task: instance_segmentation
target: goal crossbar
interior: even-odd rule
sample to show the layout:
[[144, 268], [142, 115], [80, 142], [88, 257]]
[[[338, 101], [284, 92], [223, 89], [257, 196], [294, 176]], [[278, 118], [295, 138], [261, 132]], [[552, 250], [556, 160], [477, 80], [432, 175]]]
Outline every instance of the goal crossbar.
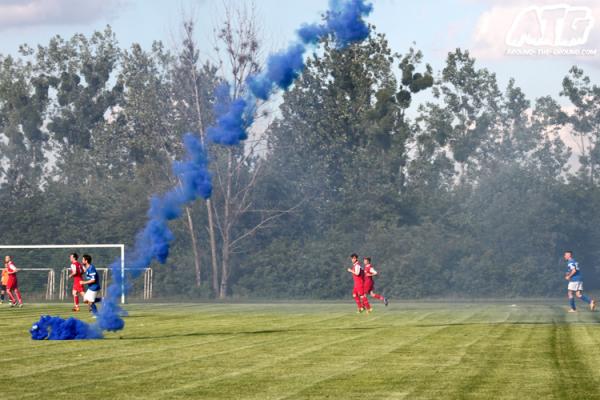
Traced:
[[120, 249], [121, 278], [121, 304], [125, 303], [125, 244], [64, 244], [62, 245], [0, 245], [0, 249], [62, 249], [85, 248], [116, 248]]

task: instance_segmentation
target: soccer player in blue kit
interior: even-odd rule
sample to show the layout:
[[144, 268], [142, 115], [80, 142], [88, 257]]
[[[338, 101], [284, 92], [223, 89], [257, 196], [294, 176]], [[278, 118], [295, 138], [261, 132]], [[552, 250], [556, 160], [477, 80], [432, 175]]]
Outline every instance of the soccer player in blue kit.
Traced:
[[583, 294], [583, 282], [581, 273], [577, 262], [573, 257], [573, 252], [569, 250], [564, 252], [564, 260], [567, 261], [567, 270], [564, 278], [568, 281], [568, 295], [570, 308], [568, 312], [576, 312], [574, 293], [576, 297], [589, 304], [590, 310], [594, 311], [596, 307], [595, 300]]
[[86, 254], [87, 255], [83, 255], [82, 260], [85, 272], [84, 275], [84, 280], [80, 283], [87, 285], [87, 290], [84, 295], [84, 303], [88, 304], [91, 312], [96, 315], [97, 308], [95, 303], [100, 301], [99, 293], [101, 289], [100, 278], [92, 262], [91, 256]]

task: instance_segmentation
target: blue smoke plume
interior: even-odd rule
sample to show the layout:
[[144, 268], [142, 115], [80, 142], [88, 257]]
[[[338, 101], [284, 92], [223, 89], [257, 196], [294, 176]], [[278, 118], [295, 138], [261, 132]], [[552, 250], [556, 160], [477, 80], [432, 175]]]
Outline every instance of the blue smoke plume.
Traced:
[[[132, 278], [137, 275], [154, 260], [164, 263], [168, 259], [170, 243], [174, 240], [174, 236], [168, 227], [168, 221], [177, 218], [182, 214], [184, 206], [200, 197], [205, 199], [211, 196], [212, 188], [211, 176], [208, 170], [208, 162], [204, 148], [199, 138], [189, 132], [183, 138], [186, 154], [185, 161], [173, 163], [173, 171], [180, 184], [161, 196], [153, 196], [150, 201], [147, 224], [137, 236], [133, 251], [125, 261], [127, 268], [133, 271]], [[65, 340], [70, 339], [96, 339], [102, 337], [102, 331], [116, 331], [124, 328], [123, 317], [125, 313], [119, 305], [123, 283], [121, 273], [121, 263], [118, 259], [110, 266], [113, 279], [104, 297], [95, 323], [91, 324], [72, 318], [65, 320], [59, 317], [44, 316], [32, 326], [30, 332], [33, 339]]]
[[330, 10], [327, 14], [326, 19], [326, 24], [328, 29], [334, 36], [339, 49], [345, 47], [354, 42], [362, 41], [368, 37], [370, 31], [368, 26], [364, 23], [363, 18], [371, 13], [373, 8], [372, 4], [365, 3], [363, 0], [330, 0]]
[[[309, 46], [316, 45], [325, 35], [332, 35], [338, 48], [342, 48], [354, 42], [364, 40], [369, 34], [369, 29], [363, 19], [372, 12], [372, 5], [362, 0], [330, 0], [323, 24], [304, 24], [297, 32], [299, 40], [283, 51], [273, 54], [267, 58], [266, 68], [263, 73], [248, 78], [247, 83], [249, 91], [240, 97], [232, 99], [230, 86], [226, 84], [220, 85], [215, 94], [217, 98], [215, 106], [216, 125], [207, 129], [207, 136], [213, 143], [230, 146], [238, 144], [248, 137], [247, 130], [252, 124], [257, 99], [267, 100], [276, 88], [287, 90], [304, 69], [303, 56]], [[133, 279], [154, 260], [164, 263], [168, 259], [170, 246], [175, 237], [168, 227], [168, 221], [181, 217], [185, 205], [199, 198], [209, 199], [212, 189], [211, 178], [203, 145], [197, 137], [188, 133], [184, 137], [186, 161], [173, 163], [173, 172], [180, 182], [175, 188], [162, 195], [151, 198], [147, 224], [137, 236], [134, 247], [125, 260], [126, 267], [131, 270]], [[33, 339], [93, 339], [102, 337], [102, 331], [116, 331], [124, 328], [124, 312], [119, 304], [123, 286], [127, 289], [127, 284], [121, 279], [120, 260], [111, 265], [113, 279], [106, 293], [94, 324], [88, 324], [72, 318], [66, 321], [58, 317], [43, 316], [30, 330]]]
[[[201, 198], [208, 199], [212, 192], [212, 184], [206, 152], [199, 138], [191, 133], [186, 133], [183, 139], [186, 152], [185, 161], [173, 163], [173, 172], [179, 181], [179, 185], [161, 196], [155, 196], [151, 198], [147, 224], [137, 236], [133, 251], [126, 257], [125, 264], [132, 271], [132, 278], [136, 277], [154, 260], [164, 264], [169, 256], [170, 245], [175, 237], [168, 227], [168, 221], [178, 218], [183, 212], [185, 205]], [[119, 304], [123, 286], [128, 290], [126, 282], [122, 282], [120, 260], [116, 260], [111, 266], [113, 280], [108, 288], [97, 316], [97, 324], [102, 330], [115, 331], [123, 329], [124, 323], [122, 317], [126, 314]]]
[[45, 340], [43, 339], [55, 340], [88, 339], [102, 339], [102, 331], [98, 325], [94, 324], [88, 324], [82, 321], [72, 317], [65, 320], [59, 317], [45, 315], [40, 318], [40, 320], [33, 325], [30, 331], [33, 340]]
[[362, 41], [368, 37], [370, 30], [363, 18], [370, 14], [373, 7], [362, 0], [330, 0], [329, 9], [325, 15], [324, 24], [304, 24], [298, 29], [297, 34], [299, 41], [290, 45], [287, 50], [270, 55], [267, 59], [265, 71], [258, 75], [250, 76], [246, 81], [253, 96], [262, 100], [267, 100], [276, 88], [287, 90], [304, 69], [304, 61], [303, 56], [308, 46], [315, 45], [323, 38], [328, 35], [332, 35], [338, 48], [343, 48], [355, 42]]
[[214, 110], [217, 117], [217, 122], [216, 126], [207, 128], [207, 135], [212, 142], [223, 145], [231, 146], [236, 145], [247, 138], [247, 130], [253, 122], [253, 114], [254, 110], [253, 103], [243, 98], [239, 98], [232, 101], [231, 97], [229, 84], [223, 83], [217, 87], [215, 94], [216, 98], [216, 102]]

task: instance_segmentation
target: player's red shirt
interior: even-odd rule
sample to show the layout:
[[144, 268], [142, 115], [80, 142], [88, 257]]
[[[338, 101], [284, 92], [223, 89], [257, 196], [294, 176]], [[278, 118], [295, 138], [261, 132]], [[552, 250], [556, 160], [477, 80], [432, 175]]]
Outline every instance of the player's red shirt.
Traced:
[[8, 277], [7, 286], [7, 287], [11, 288], [17, 286], [17, 276], [16, 271], [17, 269], [15, 265], [11, 260], [6, 266], [7, 269], [9, 273]]
[[360, 287], [362, 290], [364, 278], [364, 272], [359, 262], [358, 261], [352, 266], [354, 285], [356, 287]]
[[75, 261], [71, 264], [70, 269], [72, 274], [73, 272], [73, 276], [74, 282], [78, 282], [81, 281], [83, 276], [84, 270], [82, 266], [78, 261]]
[[365, 275], [364, 280], [365, 286], [368, 285], [372, 285], [373, 283], [373, 277], [368, 274], [376, 274], [376, 272], [374, 268], [373, 268], [371, 264], [366, 264], [364, 270]]

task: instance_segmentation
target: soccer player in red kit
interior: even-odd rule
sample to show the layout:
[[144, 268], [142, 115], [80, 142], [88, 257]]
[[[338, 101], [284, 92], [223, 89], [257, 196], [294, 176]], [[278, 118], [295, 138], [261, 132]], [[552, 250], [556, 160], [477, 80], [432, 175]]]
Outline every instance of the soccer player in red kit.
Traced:
[[8, 272], [8, 278], [6, 286], [8, 296], [11, 302], [11, 307], [17, 306], [17, 300], [19, 308], [23, 307], [23, 304], [20, 292], [18, 288], [17, 274], [18, 270], [15, 265], [12, 259], [12, 256], [5, 256], [4, 265]]
[[364, 280], [364, 291], [365, 297], [368, 295], [379, 300], [383, 301], [386, 307], [388, 304], [388, 299], [381, 295], [374, 292], [374, 285], [373, 276], [376, 276], [378, 273], [372, 266], [370, 257], [364, 257], [364, 266], [365, 264], [364, 271], [365, 275]]
[[353, 253], [351, 256], [352, 263], [353, 263], [352, 267], [347, 269], [347, 271], [353, 274], [354, 285], [353, 292], [353, 297], [358, 307], [358, 312], [361, 313], [365, 309], [369, 312], [371, 312], [371, 307], [369, 303], [367, 298], [364, 293], [364, 271], [358, 260], [358, 255]]
[[79, 302], [79, 295], [84, 296], [83, 286], [81, 283], [84, 271], [83, 266], [78, 262], [78, 253], [70, 253], [69, 258], [71, 263], [70, 268], [69, 278], [73, 278], [73, 285], [72, 292], [74, 303], [73, 311], [80, 311]]

